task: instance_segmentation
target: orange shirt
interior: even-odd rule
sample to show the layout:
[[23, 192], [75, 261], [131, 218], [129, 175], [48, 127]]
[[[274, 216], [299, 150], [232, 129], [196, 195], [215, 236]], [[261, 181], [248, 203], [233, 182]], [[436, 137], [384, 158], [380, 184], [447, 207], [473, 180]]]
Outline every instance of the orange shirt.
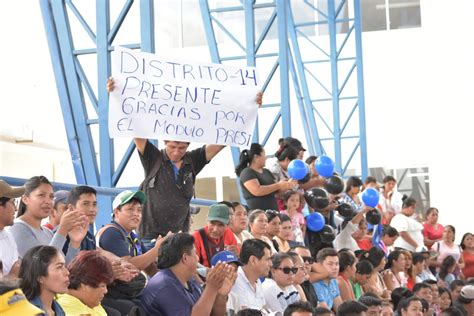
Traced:
[[462, 271], [462, 272], [466, 279], [472, 277], [474, 277], [474, 254], [472, 254], [467, 251], [463, 251], [462, 253], [465, 265], [465, 267]]
[[193, 231], [194, 242], [196, 250], [196, 254], [198, 255], [200, 263], [207, 267], [210, 267], [210, 259], [217, 253], [221, 251], [225, 250], [226, 246], [235, 245], [237, 246], [237, 241], [233, 233], [229, 227], [225, 228], [224, 235], [219, 239], [210, 238], [207, 225], [204, 229], [205, 234], [207, 238], [208, 250], [211, 258], [207, 258], [206, 250], [205, 250], [203, 241], [200, 234], [199, 230]]

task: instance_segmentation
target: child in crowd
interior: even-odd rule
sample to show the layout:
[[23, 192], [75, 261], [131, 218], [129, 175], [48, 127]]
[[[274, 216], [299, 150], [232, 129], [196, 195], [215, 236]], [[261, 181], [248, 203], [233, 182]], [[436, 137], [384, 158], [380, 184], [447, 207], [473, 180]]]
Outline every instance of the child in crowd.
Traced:
[[300, 205], [300, 193], [294, 190], [290, 190], [285, 193], [283, 197], [286, 210], [282, 211], [281, 210], [281, 214], [285, 214], [289, 216], [291, 220], [292, 224], [292, 239], [294, 242], [304, 244], [304, 236], [306, 228], [305, 221], [302, 213], [298, 212]]

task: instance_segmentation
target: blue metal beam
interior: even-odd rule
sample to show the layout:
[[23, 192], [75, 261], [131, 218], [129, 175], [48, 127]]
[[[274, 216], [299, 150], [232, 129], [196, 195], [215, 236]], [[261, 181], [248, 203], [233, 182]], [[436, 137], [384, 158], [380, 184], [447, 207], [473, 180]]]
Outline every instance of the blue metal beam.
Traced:
[[289, 68], [288, 53], [289, 49], [288, 44], [287, 17], [286, 0], [276, 0], [277, 22], [278, 28], [279, 60], [279, 64], [281, 107], [282, 131], [283, 137], [291, 136], [291, 123], [290, 104], [289, 81]]
[[51, 5], [49, 0], [40, 0], [40, 6], [49, 47], [50, 54], [55, 78], [56, 86], [58, 92], [60, 104], [62, 111], [65, 128], [75, 176], [78, 183], [86, 183], [86, 178], [84, 165], [81, 156], [80, 147], [76, 130], [73, 117], [70, 98], [66, 84], [64, 66], [62, 60], [56, 28], [54, 22]]
[[75, 71], [75, 57], [72, 53], [74, 48], [69, 22], [67, 15], [64, 1], [60, 0], [51, 0], [53, 16], [55, 21], [61, 55], [61, 60], [63, 61], [66, 79], [65, 81], [69, 93], [73, 118], [73, 122], [65, 122], [65, 124], [74, 124], [76, 129], [80, 151], [80, 155], [84, 166], [85, 177], [86, 183], [94, 185], [99, 185], [99, 174], [94, 146], [90, 130], [85, 122], [88, 118], [83, 96], [78, 77]]

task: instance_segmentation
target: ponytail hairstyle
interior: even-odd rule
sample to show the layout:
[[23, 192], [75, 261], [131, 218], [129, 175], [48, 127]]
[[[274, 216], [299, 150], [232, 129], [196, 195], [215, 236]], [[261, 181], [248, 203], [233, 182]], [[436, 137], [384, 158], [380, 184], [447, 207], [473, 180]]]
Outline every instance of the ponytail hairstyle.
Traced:
[[291, 161], [297, 158], [299, 153], [297, 149], [291, 146], [285, 141], [281, 142], [280, 141], [280, 146], [276, 153], [274, 155], [277, 159], [278, 161], [282, 161], [288, 158], [290, 162]]
[[240, 176], [241, 172], [247, 167], [248, 167], [253, 160], [255, 156], [256, 155], [260, 155], [264, 150], [263, 146], [257, 143], [252, 143], [250, 147], [250, 149], [246, 149], [241, 152], [239, 159], [239, 164], [235, 167], [235, 172], [237, 176]]
[[[48, 179], [44, 176], [34, 176], [25, 182], [24, 187], [25, 187], [25, 191], [24, 196], [28, 196], [35, 190], [43, 184], [47, 184], [51, 186], [52, 188], [52, 185]], [[23, 215], [26, 211], [27, 206], [21, 198], [20, 201], [17, 214], [17, 218]]]

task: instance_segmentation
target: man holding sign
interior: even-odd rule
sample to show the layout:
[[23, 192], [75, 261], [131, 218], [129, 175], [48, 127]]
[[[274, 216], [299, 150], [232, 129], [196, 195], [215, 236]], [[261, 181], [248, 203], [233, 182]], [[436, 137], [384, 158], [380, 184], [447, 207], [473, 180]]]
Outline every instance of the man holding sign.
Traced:
[[[116, 48], [113, 58], [114, 80], [107, 83], [107, 88], [110, 93], [109, 118], [109, 130], [111, 137], [133, 136], [145, 173], [145, 178], [140, 189], [145, 192], [148, 199], [143, 208], [143, 217], [138, 230], [146, 248], [152, 247], [152, 241], [160, 235], [164, 236], [169, 232], [188, 231], [190, 224], [190, 201], [194, 194], [194, 186], [196, 177], [206, 164], [227, 145], [244, 146], [250, 144], [257, 113], [256, 103], [261, 106], [262, 94], [258, 92], [256, 70], [250, 67], [239, 68], [213, 64], [196, 64], [160, 58], [152, 54], [137, 52], [122, 48]], [[160, 150], [148, 141], [147, 138], [164, 138], [165, 148]], [[191, 140], [208, 144], [194, 150], [187, 151]]]

